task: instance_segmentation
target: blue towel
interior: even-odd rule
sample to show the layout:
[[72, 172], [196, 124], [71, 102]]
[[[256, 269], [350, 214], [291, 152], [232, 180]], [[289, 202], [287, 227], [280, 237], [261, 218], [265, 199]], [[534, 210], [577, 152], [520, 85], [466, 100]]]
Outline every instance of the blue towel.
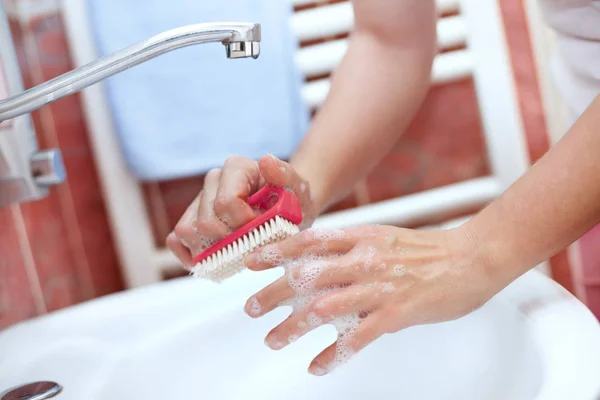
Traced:
[[105, 87], [121, 147], [132, 173], [141, 181], [162, 180], [198, 175], [221, 165], [229, 155], [236, 154], [257, 158], [269, 152], [284, 159], [293, 153], [308, 126], [309, 114], [300, 97], [301, 77], [294, 65], [294, 54], [298, 46], [289, 29], [289, 20], [292, 10], [291, 1], [285, 0], [88, 0], [89, 16], [99, 54], [106, 55], [166, 30], [189, 24], [230, 21], [257, 22], [262, 24], [261, 56], [257, 59], [226, 59], [223, 44], [211, 43], [191, 46], [168, 53], [107, 79]]

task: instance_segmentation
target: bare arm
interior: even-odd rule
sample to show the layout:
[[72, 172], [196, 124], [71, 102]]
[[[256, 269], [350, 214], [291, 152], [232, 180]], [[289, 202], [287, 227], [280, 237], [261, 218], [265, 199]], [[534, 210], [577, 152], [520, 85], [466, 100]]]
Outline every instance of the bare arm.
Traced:
[[436, 52], [435, 7], [433, 0], [354, 0], [355, 28], [350, 40], [349, 50], [333, 77], [329, 97], [315, 119], [310, 131], [292, 160], [292, 164], [299, 174], [309, 181], [317, 208], [321, 210], [328, 204], [343, 197], [357, 181], [364, 177], [390, 149], [408, 125], [422, 103], [429, 86], [432, 62]]
[[[167, 245], [184, 265], [191, 266], [192, 256], [200, 252], [212, 243], [248, 222], [255, 216], [245, 199], [265, 184], [290, 187], [298, 196], [304, 213], [304, 225], [309, 226], [320, 211], [329, 204], [350, 191], [355, 183], [369, 172], [391, 147], [406, 128], [424, 99], [428, 88], [436, 44], [434, 0], [354, 0], [355, 24], [348, 51], [333, 78], [331, 92], [290, 165], [273, 157], [263, 157], [258, 162], [239, 156], [230, 157], [220, 169], [215, 169], [208, 174], [202, 191], [188, 208], [167, 240]], [[305, 190], [310, 184], [311, 190]]]
[[[309, 369], [315, 376], [327, 374], [339, 365], [339, 348], [354, 354], [384, 334], [397, 332], [412, 326], [447, 321], [461, 317], [478, 308], [520, 275], [574, 241], [600, 220], [600, 96], [565, 137], [528, 172], [501, 196], [465, 225], [451, 230], [413, 230], [383, 225], [348, 228], [321, 240], [309, 230], [270, 246], [270, 254], [280, 254], [283, 261], [274, 262], [262, 256], [261, 250], [247, 257], [245, 262], [249, 269], [258, 271], [280, 266], [289, 271], [287, 276], [302, 276], [303, 265], [294, 262], [316, 246], [328, 259], [319, 270], [316, 280], [299, 281], [305, 284], [326, 287], [340, 286], [321, 295], [317, 292], [305, 308], [295, 308], [288, 319], [272, 329], [264, 342], [273, 349], [280, 349], [288, 343], [290, 337], [298, 338], [311, 330], [298, 325], [298, 321], [306, 321], [311, 314], [319, 317], [318, 322], [344, 315], [361, 321], [356, 331], [339, 335], [337, 343], [327, 348], [314, 359]], [[285, 277], [254, 294], [247, 303], [246, 312], [253, 317], [260, 317], [295, 296], [296, 281], [292, 288]], [[365, 256], [369, 252], [368, 262], [378, 268], [366, 268]], [[261, 305], [258, 312], [254, 304]]]
[[469, 222], [465, 228], [474, 240], [483, 264], [488, 266], [495, 281], [505, 283], [552, 256], [573, 242], [590, 229], [600, 222], [600, 95], [561, 141], [500, 197]]

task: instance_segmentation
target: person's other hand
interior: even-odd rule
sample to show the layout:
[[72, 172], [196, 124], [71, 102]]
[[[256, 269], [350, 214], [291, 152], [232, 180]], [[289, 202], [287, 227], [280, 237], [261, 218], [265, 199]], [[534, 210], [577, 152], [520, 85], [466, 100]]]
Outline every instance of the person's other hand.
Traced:
[[188, 208], [167, 238], [167, 246], [187, 268], [193, 267], [192, 260], [194, 256], [253, 219], [255, 215], [254, 211], [247, 203], [247, 198], [267, 184], [289, 188], [295, 193], [299, 200], [303, 213], [304, 220], [301, 228], [309, 227], [316, 217], [317, 213], [311, 199], [309, 183], [296, 172], [291, 165], [271, 155], [267, 155], [257, 161], [241, 156], [233, 156], [227, 159], [221, 169], [213, 169], [206, 175], [203, 189]]
[[411, 326], [452, 320], [463, 316], [478, 308], [509, 283], [494, 279], [483, 263], [477, 260], [474, 243], [461, 228], [448, 231], [419, 231], [387, 226], [363, 226], [329, 232], [309, 229], [279, 243], [266, 246], [246, 257], [245, 264], [250, 270], [259, 271], [282, 265], [286, 270], [285, 275], [249, 299], [244, 310], [251, 316], [259, 317], [282, 305], [296, 304], [290, 317], [272, 330], [264, 342], [273, 349], [279, 349], [321, 325], [339, 320], [356, 322], [354, 328], [343, 332], [335, 343], [318, 355], [311, 364], [309, 372], [318, 375], [326, 374], [345, 361], [345, 357], [359, 351], [384, 334], [397, 332]]

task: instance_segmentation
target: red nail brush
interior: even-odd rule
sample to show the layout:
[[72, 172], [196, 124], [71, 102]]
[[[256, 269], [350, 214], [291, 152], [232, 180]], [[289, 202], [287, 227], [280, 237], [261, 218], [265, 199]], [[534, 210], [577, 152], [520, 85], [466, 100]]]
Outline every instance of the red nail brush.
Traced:
[[194, 266], [191, 271], [194, 276], [220, 282], [244, 270], [243, 260], [245, 256], [260, 247], [283, 239], [299, 232], [298, 226], [302, 221], [302, 214], [299, 202], [295, 194], [281, 187], [265, 186], [248, 199], [248, 203], [251, 207], [260, 211], [260, 215], [228, 236], [222, 239], [206, 250], [194, 257]]

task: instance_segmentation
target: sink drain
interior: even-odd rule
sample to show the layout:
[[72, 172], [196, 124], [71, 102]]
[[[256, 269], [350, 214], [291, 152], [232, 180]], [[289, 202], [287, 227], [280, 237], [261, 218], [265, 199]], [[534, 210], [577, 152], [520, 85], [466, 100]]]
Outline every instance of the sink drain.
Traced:
[[27, 384], [10, 389], [4, 393], [0, 393], [0, 400], [43, 400], [52, 398], [60, 393], [62, 389], [62, 387], [56, 383], [52, 382], [36, 382]]

